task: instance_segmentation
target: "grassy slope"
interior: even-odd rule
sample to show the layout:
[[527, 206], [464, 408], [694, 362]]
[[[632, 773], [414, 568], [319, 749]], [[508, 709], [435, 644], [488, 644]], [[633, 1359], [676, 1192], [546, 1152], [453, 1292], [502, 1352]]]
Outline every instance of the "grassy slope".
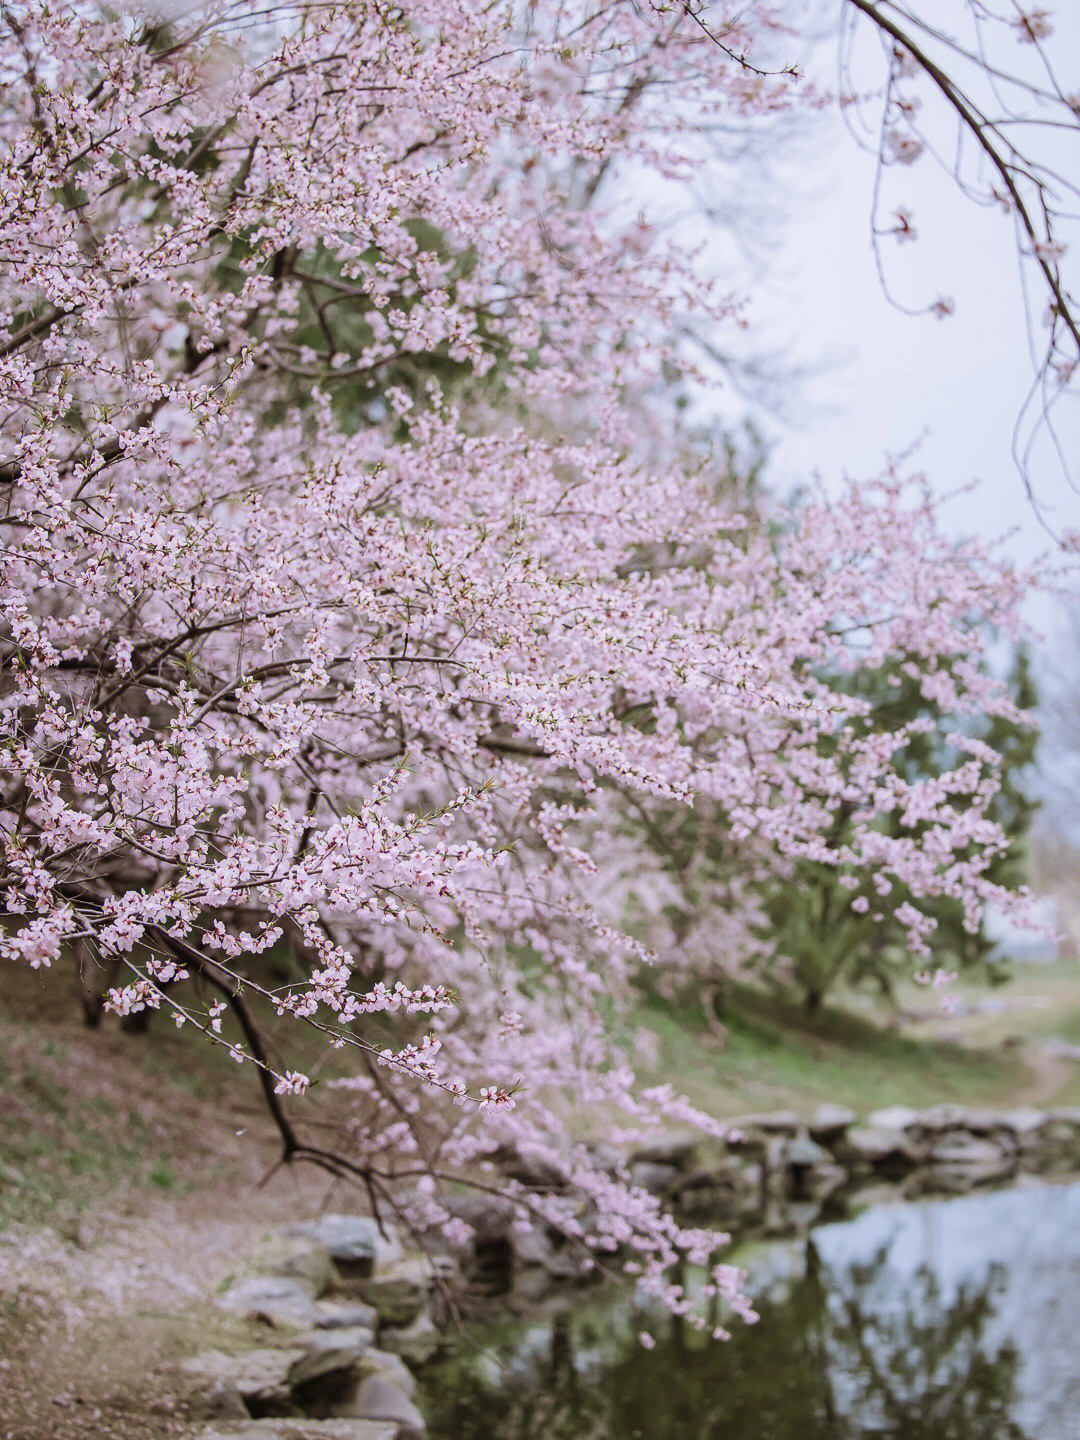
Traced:
[[[701, 1108], [719, 1117], [787, 1108], [807, 1114], [823, 1101], [847, 1105], [861, 1114], [890, 1104], [1080, 1104], [1080, 1062], [1061, 1053], [1063, 1043], [1080, 1043], [1080, 960], [1049, 965], [1016, 966], [1011, 982], [996, 989], [964, 979], [955, 986], [956, 1011], [942, 1015], [937, 994], [912, 985], [901, 987], [897, 1010], [866, 994], [845, 993], [811, 1023], [796, 1006], [742, 987], [733, 997], [723, 1038], [706, 1025], [703, 1015], [651, 1000], [640, 1007], [625, 1046], [643, 1080], [669, 1082]], [[123, 1036], [111, 1020], [94, 1033], [83, 1029], [70, 989], [26, 974], [0, 976], [0, 1227], [12, 1220], [68, 1221], [92, 1211], [105, 1195], [123, 1193], [137, 1211], [154, 1195], [179, 1197], [223, 1186], [246, 1191], [273, 1161], [277, 1149], [251, 1074], [158, 1017], [149, 1036]]]
[[637, 1019], [647, 1035], [632, 1047], [648, 1060], [652, 1079], [669, 1081], [702, 1108], [722, 1117], [769, 1109], [793, 1109], [807, 1114], [823, 1101], [846, 1105], [860, 1113], [891, 1104], [923, 1106], [944, 1102], [993, 1105], [1033, 1103], [1080, 1104], [1080, 1064], [1054, 1053], [1058, 1042], [1080, 1043], [1080, 961], [1069, 960], [1050, 965], [1017, 966], [1009, 983], [996, 987], [965, 980], [954, 986], [955, 1011], [941, 1012], [939, 994], [911, 984], [900, 989], [897, 1010], [868, 995], [843, 994], [811, 1022], [796, 1006], [742, 987], [733, 996], [724, 1039], [710, 1032], [700, 1016], [653, 1001], [642, 1007]]
[[93, 1032], [83, 1026], [70, 977], [21, 971], [10, 965], [0, 979], [0, 1220], [43, 1222], [71, 1231], [107, 1197], [141, 1209], [152, 1194], [185, 1195], [209, 1181], [231, 1183], [257, 1175], [252, 1155], [237, 1134], [248, 1129], [261, 1136], [266, 1124], [251, 1086], [236, 1086], [236, 1067], [189, 1032], [180, 1032], [159, 1017], [149, 1036], [124, 1036], [111, 1018]]

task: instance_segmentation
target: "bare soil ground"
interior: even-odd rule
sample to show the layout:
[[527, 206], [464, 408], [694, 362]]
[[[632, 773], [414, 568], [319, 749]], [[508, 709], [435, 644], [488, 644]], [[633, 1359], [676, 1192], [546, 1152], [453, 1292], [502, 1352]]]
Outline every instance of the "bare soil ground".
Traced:
[[172, 1370], [178, 1360], [207, 1348], [242, 1348], [258, 1341], [250, 1326], [223, 1314], [210, 1302], [214, 1292], [284, 1219], [354, 1203], [315, 1172], [273, 1171], [278, 1151], [251, 1077], [239, 1076], [228, 1061], [218, 1066], [158, 1018], [147, 1035], [123, 1035], [114, 1020], [88, 1031], [68, 994], [34, 990], [25, 977], [20, 987], [0, 989], [0, 1440], [158, 1440], [193, 1433]]

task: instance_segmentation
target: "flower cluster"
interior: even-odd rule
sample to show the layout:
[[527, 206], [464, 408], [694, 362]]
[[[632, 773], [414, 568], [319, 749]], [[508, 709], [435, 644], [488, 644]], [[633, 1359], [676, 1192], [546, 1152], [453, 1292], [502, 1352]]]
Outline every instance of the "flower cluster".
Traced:
[[[244, 4], [193, 5], [154, 25], [124, 7], [11, 0], [0, 21], [0, 479], [4, 492], [0, 565], [0, 864], [6, 961], [46, 968], [72, 948], [118, 1014], [163, 1006], [234, 1056], [270, 1069], [255, 1043], [227, 1039], [226, 1012], [246, 1008], [295, 1022], [352, 1058], [353, 1163], [455, 1174], [472, 1174], [495, 1143], [525, 1137], [566, 1160], [557, 1092], [648, 1127], [659, 1114], [709, 1125], [672, 1094], [639, 1095], [602, 1022], [636, 965], [666, 961], [622, 932], [629, 872], [624, 813], [696, 800], [722, 812], [747, 873], [814, 855], [868, 877], [884, 910], [895, 885], [914, 942], [924, 933], [920, 902], [955, 894], [976, 915], [1002, 896], [984, 876], [1004, 837], [986, 818], [996, 759], [971, 756], [933, 787], [904, 778], [905, 731], [875, 736], [819, 676], [896, 657], [960, 717], [1011, 703], [979, 666], [985, 622], [1013, 628], [1023, 580], [979, 547], [946, 544], [925, 493], [893, 476], [764, 524], [745, 509], [730, 476], [680, 462], [674, 420], [648, 397], [681, 356], [668, 338], [683, 308], [720, 327], [736, 313], [697, 273], [694, 258], [638, 218], [626, 226], [591, 202], [618, 167], [679, 180], [702, 130], [791, 105], [792, 84], [731, 63], [770, 19], [755, 3], [713, 5], [720, 49], [685, 7], [591, 1], [522, 6], [415, 0], [392, 7], [304, 0], [257, 24]], [[679, 1253], [708, 1257], [718, 1238], [680, 1230], [655, 1202], [576, 1155], [573, 1173], [604, 1214], [599, 1248], [628, 1247], [651, 1289], [687, 1309], [662, 1276]], [[725, 941], [749, 944], [753, 899], [737, 882], [724, 893]], [[275, 1096], [312, 1103], [307, 1075], [270, 1071]], [[839, 806], [856, 817], [842, 856], [823, 840]], [[902, 812], [918, 828], [898, 840], [877, 822]], [[893, 158], [914, 158], [898, 131]]]

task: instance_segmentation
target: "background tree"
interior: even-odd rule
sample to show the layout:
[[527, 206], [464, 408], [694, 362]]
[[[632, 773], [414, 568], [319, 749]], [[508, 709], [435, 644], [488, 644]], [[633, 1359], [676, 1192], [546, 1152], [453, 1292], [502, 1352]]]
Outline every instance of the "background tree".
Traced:
[[1039, 662], [1040, 720], [1043, 729], [1042, 764], [1039, 790], [1042, 808], [1035, 825], [1031, 844], [1033, 877], [1040, 892], [1051, 897], [1055, 908], [1054, 922], [1071, 948], [1080, 944], [1080, 908], [1075, 881], [1080, 857], [1080, 697], [1077, 690], [1076, 667], [1080, 630], [1075, 605], [1071, 597], [1062, 597], [1051, 639]]
[[[627, 921], [659, 948], [680, 955], [680, 963], [657, 974], [647, 966], [640, 979], [645, 990], [705, 1003], [705, 1014], [718, 1020], [730, 980], [755, 977], [772, 986], [793, 986], [812, 1015], [837, 984], [872, 981], [889, 995], [895, 978], [931, 962], [947, 970], [989, 962], [998, 950], [981, 917], [974, 918], [957, 895], [947, 894], [919, 906], [924, 920], [913, 934], [910, 919], [913, 896], [875, 865], [854, 863], [864, 819], [854, 789], [847, 799], [825, 796], [829, 817], [809, 856], [779, 855], [765, 843], [755, 849], [733, 834], [732, 818], [724, 809], [698, 801], [691, 810], [628, 804], [627, 824], [647, 845], [656, 869], [639, 864], [627, 904]], [[939, 787], [981, 790], [992, 791], [985, 813], [1000, 826], [1003, 843], [998, 852], [983, 851], [986, 880], [1008, 889], [1023, 889], [1028, 877], [1027, 835], [1038, 807], [1032, 777], [1038, 736], [1034, 718], [1036, 699], [1029, 650], [1019, 645], [1007, 681], [1015, 706], [1007, 713], [957, 715], [956, 667], [965, 665], [966, 650], [912, 663], [902, 652], [868, 665], [855, 647], [843, 670], [827, 669], [819, 676], [830, 692], [862, 707], [854, 726], [892, 748], [888, 753], [889, 780], [897, 782], [891, 801], [880, 796], [873, 849], [879, 861], [892, 845], [936, 843], [941, 814], [925, 811], [925, 793]], [[838, 760], [836, 735], [824, 731], [817, 744], [822, 759]], [[754, 469], [752, 491], [760, 492], [759, 469]]]
[[[1018, 708], [1016, 716], [975, 717], [962, 734], [953, 733], [951, 717], [899, 659], [874, 672], [858, 674], [847, 682], [870, 704], [865, 723], [877, 734], [906, 733], [909, 737], [893, 763], [911, 788], [934, 783], [961, 764], [965, 755], [976, 761], [985, 747], [995, 755], [993, 780], [999, 786], [985, 812], [1000, 826], [1006, 843], [998, 854], [987, 857], [986, 878], [1010, 889], [1027, 884], [1027, 836], [1038, 805], [1031, 788], [1038, 733], [1030, 717], [1036, 702], [1029, 652], [1022, 645], [1017, 651], [1008, 681]], [[880, 909], [883, 887], [856, 881], [850, 871], [834, 862], [795, 863], [789, 879], [769, 882], [763, 902], [766, 920], [762, 935], [765, 974], [776, 980], [787, 973], [800, 992], [807, 1012], [814, 1013], [837, 983], [871, 981], [890, 996], [894, 979], [916, 967], [903, 927]], [[959, 898], [944, 896], [924, 909], [934, 927], [925, 934], [924, 958], [945, 971], [989, 962], [998, 949], [982, 918], [973, 926]], [[897, 841], [906, 834], [925, 835], [927, 827], [902, 809], [879, 821], [882, 833]], [[844, 805], [836, 814], [828, 844], [834, 858], [843, 854], [852, 836], [852, 809]], [[899, 896], [893, 903], [910, 903], [910, 897]]]

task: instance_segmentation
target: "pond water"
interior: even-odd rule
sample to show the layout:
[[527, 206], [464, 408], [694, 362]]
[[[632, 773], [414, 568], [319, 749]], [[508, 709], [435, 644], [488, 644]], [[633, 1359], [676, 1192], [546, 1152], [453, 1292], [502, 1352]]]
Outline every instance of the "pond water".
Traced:
[[[726, 1256], [747, 1268], [760, 1322], [749, 1327], [734, 1322], [731, 1340], [716, 1343], [677, 1322], [643, 1311], [625, 1291], [579, 1292], [546, 1302], [529, 1316], [494, 1315], [473, 1325], [454, 1356], [425, 1369], [422, 1400], [434, 1440], [853, 1440], [857, 1437], [892, 1437], [896, 1440], [1080, 1440], [1080, 1182], [870, 1208], [854, 1220], [819, 1226], [804, 1239], [751, 1246]], [[656, 1336], [655, 1348], [645, 1349], [637, 1338], [644, 1328]]]

